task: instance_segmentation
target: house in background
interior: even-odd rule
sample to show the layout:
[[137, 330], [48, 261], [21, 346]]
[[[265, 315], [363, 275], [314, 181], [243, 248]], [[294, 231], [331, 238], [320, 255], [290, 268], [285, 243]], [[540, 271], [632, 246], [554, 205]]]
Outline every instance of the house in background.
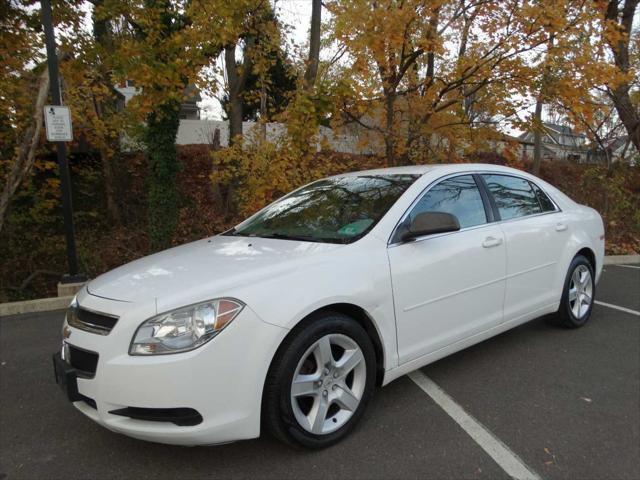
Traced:
[[[553, 160], [563, 160], [582, 163], [587, 161], [587, 157], [588, 147], [586, 146], [587, 138], [584, 134], [575, 132], [568, 126], [545, 122], [543, 122], [542, 143], [542, 158]], [[529, 131], [520, 135], [519, 138], [528, 143], [533, 144], [534, 140], [534, 131]], [[531, 157], [534, 153], [531, 149]]]
[[[194, 84], [189, 84], [184, 91], [184, 95], [180, 110], [180, 119], [189, 120], [200, 120], [200, 109], [197, 104], [203, 100], [198, 89]], [[120, 84], [115, 87], [117, 91], [123, 95], [125, 99], [125, 105], [136, 95], [140, 93], [140, 89], [136, 87], [135, 82], [128, 79], [124, 84]]]
[[[533, 159], [534, 155], [534, 142], [526, 139], [522, 135], [518, 137], [506, 134], [500, 134], [498, 138], [490, 141], [490, 151], [502, 155], [506, 155], [508, 151], [515, 159], [524, 161]], [[551, 158], [554, 154], [553, 150], [542, 144], [541, 152], [543, 158]]]
[[603, 147], [594, 143], [593, 147], [587, 151], [587, 163], [607, 163], [608, 157], [613, 162], [623, 161], [635, 166], [640, 159], [637, 152], [631, 143], [628, 135], [623, 135], [608, 140]]
[[189, 120], [200, 120], [200, 109], [198, 105], [202, 100], [199, 89], [193, 84], [189, 84], [185, 89], [180, 112], [180, 119]]

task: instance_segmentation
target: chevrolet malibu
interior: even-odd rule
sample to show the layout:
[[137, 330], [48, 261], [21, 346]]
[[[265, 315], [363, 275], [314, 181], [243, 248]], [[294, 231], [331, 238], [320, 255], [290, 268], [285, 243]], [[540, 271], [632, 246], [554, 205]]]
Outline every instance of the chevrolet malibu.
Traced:
[[545, 314], [566, 328], [579, 328], [588, 321], [603, 263], [605, 233], [599, 213], [576, 203], [545, 181], [518, 170], [493, 165], [461, 164], [394, 168], [344, 174], [313, 182], [283, 197], [225, 233], [142, 258], [100, 276], [83, 287], [69, 307], [63, 327], [63, 349], [54, 356], [55, 378], [77, 410], [110, 430], [143, 440], [182, 445], [208, 445], [258, 437], [263, 427], [282, 441], [311, 448], [327, 447], [349, 434], [361, 417], [377, 385], [385, 385], [408, 372]]

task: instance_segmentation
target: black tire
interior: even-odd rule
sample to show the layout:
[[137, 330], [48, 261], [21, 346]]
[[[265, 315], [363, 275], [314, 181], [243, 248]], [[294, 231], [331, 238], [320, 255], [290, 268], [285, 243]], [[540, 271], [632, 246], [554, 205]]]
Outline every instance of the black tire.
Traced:
[[[262, 424], [276, 438], [292, 446], [301, 446], [313, 449], [325, 448], [336, 443], [350, 433], [362, 416], [375, 388], [376, 368], [376, 356], [371, 340], [363, 327], [350, 317], [338, 312], [324, 311], [313, 315], [301, 322], [288, 336], [278, 350], [272, 362], [266, 379], [263, 398]], [[291, 386], [298, 364], [309, 348], [320, 339], [328, 334], [342, 334], [355, 341], [362, 352], [366, 368], [366, 381], [360, 402], [345, 424], [333, 432], [319, 435], [311, 433], [302, 427], [296, 419], [293, 409], [291, 397]]]
[[[575, 329], [584, 326], [590, 318], [592, 312], [596, 291], [595, 279], [593, 266], [587, 258], [581, 255], [577, 255], [572, 261], [570, 265], [565, 279], [560, 306], [556, 314], [552, 316], [551, 321], [557, 325], [567, 328]], [[586, 267], [589, 273], [592, 290], [591, 301], [586, 312], [578, 318], [572, 310], [570, 297], [569, 293], [572, 282], [572, 277], [575, 271], [582, 266]]]

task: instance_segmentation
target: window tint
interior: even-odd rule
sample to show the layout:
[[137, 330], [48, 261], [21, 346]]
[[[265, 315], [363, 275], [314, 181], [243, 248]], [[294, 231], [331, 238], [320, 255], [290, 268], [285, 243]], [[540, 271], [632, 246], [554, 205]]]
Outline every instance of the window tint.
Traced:
[[445, 180], [431, 188], [418, 202], [410, 214], [411, 220], [420, 213], [429, 212], [442, 212], [455, 215], [458, 219], [461, 228], [469, 227], [486, 223], [486, 216], [481, 196], [474, 179], [471, 175], [464, 175]]
[[543, 212], [548, 212], [557, 210], [555, 206], [549, 197], [534, 183], [530, 182], [541, 207]]
[[527, 180], [511, 176], [501, 175], [482, 175], [488, 186], [488, 187], [494, 198], [502, 220], [516, 218], [539, 213], [542, 211], [541, 207], [531, 185]]

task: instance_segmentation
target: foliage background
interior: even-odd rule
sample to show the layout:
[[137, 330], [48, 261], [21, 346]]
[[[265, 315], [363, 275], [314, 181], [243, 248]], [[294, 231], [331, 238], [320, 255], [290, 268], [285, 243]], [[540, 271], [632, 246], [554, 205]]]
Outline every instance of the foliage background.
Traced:
[[[55, 296], [57, 281], [65, 271], [65, 247], [54, 155], [50, 152], [38, 158], [35, 170], [16, 198], [0, 240], [2, 259], [0, 266], [0, 302]], [[91, 277], [152, 252], [147, 230], [147, 167], [144, 154], [126, 154], [122, 159], [118, 201], [123, 216], [121, 225], [114, 225], [105, 217], [106, 200], [101, 186], [100, 162], [94, 155], [76, 154], [71, 157], [75, 214], [80, 264]], [[217, 203], [216, 191], [210, 177], [215, 168], [210, 147], [203, 145], [178, 147], [179, 172], [176, 179], [179, 195], [177, 227], [171, 244], [176, 245], [218, 233], [232, 226], [248, 214], [308, 179], [300, 177], [279, 185], [271, 181], [271, 175], [265, 177], [257, 166], [247, 174], [245, 181], [251, 192], [244, 192], [246, 206], [236, 213], [226, 215]], [[640, 169], [619, 165], [610, 172], [603, 166], [588, 166], [557, 162], [543, 162], [540, 176], [551, 182], [578, 202], [594, 207], [603, 214], [606, 226], [607, 254], [628, 254], [640, 252]], [[387, 166], [383, 157], [320, 152], [309, 156], [315, 178], [342, 172]], [[526, 169], [530, 165], [514, 164], [495, 154], [478, 154], [465, 160], [506, 164]]]

